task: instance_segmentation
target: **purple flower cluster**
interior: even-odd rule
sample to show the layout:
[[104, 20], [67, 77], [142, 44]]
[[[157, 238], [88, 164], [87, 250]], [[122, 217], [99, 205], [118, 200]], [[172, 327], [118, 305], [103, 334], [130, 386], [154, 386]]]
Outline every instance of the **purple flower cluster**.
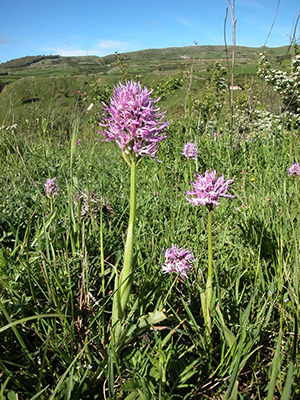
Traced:
[[114, 91], [108, 107], [104, 102], [104, 122], [101, 118], [99, 125], [107, 128], [102, 132], [97, 132], [105, 136], [105, 141], [115, 141], [126, 155], [135, 155], [137, 161], [146, 155], [149, 155], [155, 159], [155, 154], [158, 148], [158, 143], [168, 137], [163, 133], [169, 122], [163, 122], [165, 112], [158, 114], [159, 108], [154, 108], [154, 104], [160, 99], [152, 100], [150, 96], [153, 91], [146, 88], [142, 88], [140, 84], [133, 81], [131, 81], [114, 87]]
[[196, 149], [196, 144], [192, 142], [189, 142], [184, 145], [182, 153], [185, 157], [189, 159], [193, 159], [193, 160], [197, 158], [198, 154], [197, 147]]
[[47, 179], [45, 184], [45, 189], [47, 196], [51, 198], [52, 197], [58, 194], [59, 189], [55, 181], [56, 179], [56, 177], [55, 177], [51, 179], [49, 178]]
[[223, 175], [217, 179], [217, 174], [215, 170], [210, 172], [207, 170], [204, 176], [199, 174], [196, 176], [196, 180], [190, 183], [194, 189], [190, 191], [186, 191], [186, 199], [195, 206], [201, 205], [205, 205], [211, 208], [216, 205], [220, 204], [218, 199], [221, 197], [225, 197], [229, 198], [234, 196], [227, 193], [229, 186], [234, 180], [234, 178], [225, 181]]
[[300, 165], [296, 163], [292, 164], [288, 169], [288, 174], [291, 175], [300, 175]]
[[176, 245], [172, 245], [172, 247], [167, 249], [164, 253], [165, 257], [165, 263], [162, 267], [162, 273], [171, 273], [173, 272], [177, 274], [182, 278], [186, 278], [191, 271], [192, 265], [196, 260], [193, 254], [187, 249], [182, 248], [178, 248]]

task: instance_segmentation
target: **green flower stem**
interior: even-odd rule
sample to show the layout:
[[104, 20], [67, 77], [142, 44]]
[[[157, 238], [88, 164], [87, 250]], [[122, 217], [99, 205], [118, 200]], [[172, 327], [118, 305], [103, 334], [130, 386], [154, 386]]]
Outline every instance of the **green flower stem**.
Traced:
[[190, 179], [192, 182], [192, 165], [190, 164], [192, 164], [191, 161], [192, 160], [189, 160], [189, 164], [190, 174]]
[[211, 309], [212, 293], [213, 293], [212, 286], [213, 275], [212, 250], [212, 210], [209, 210], [208, 213], [208, 271], [206, 287], [207, 295], [207, 305], [209, 310]]
[[53, 211], [53, 199], [51, 195], [50, 197], [50, 213], [54, 212]]
[[136, 197], [137, 175], [137, 163], [135, 159], [131, 161], [131, 169], [130, 192], [130, 203], [129, 222], [125, 247], [124, 254], [123, 268], [119, 276], [116, 276], [115, 285], [115, 293], [113, 301], [112, 316], [112, 336], [115, 344], [119, 337], [121, 330], [121, 324], [123, 320], [131, 288], [131, 276], [133, 264], [133, 253], [134, 231], [134, 227], [136, 215]]
[[213, 346], [211, 338], [211, 307], [213, 291], [213, 273], [212, 250], [212, 208], [208, 207], [208, 225], [207, 223], [208, 229], [208, 270], [206, 282], [206, 286], [205, 290], [201, 294], [201, 302], [203, 314], [205, 325], [206, 336], [207, 342], [211, 351], [213, 350]]
[[[103, 207], [101, 207], [100, 210], [100, 258], [101, 266], [102, 286], [102, 292], [103, 300], [105, 297], [105, 275], [104, 256], [104, 251], [103, 232]], [[105, 315], [103, 312], [102, 317], [102, 335], [104, 339], [105, 337]], [[102, 205], [103, 203], [103, 194], [101, 198], [102, 200]]]
[[122, 314], [124, 314], [130, 291], [131, 282], [129, 278], [132, 272], [133, 256], [134, 229], [135, 220], [136, 216], [136, 197], [137, 175], [137, 164], [133, 161], [131, 164], [131, 171], [130, 194], [130, 207], [129, 222], [126, 242], [124, 254], [124, 262], [123, 269], [120, 276], [121, 280], [120, 284], [121, 302], [121, 306]]

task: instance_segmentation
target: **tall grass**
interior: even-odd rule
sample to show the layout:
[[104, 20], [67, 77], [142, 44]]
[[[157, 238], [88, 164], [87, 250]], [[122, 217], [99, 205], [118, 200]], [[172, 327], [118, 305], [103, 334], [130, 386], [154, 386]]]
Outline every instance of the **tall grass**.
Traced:
[[[146, 158], [139, 166], [138, 175], [135, 254], [136, 258], [121, 355], [110, 339], [111, 315], [116, 270], [120, 271], [129, 213], [128, 205], [130, 173], [114, 144], [98, 142], [79, 119], [74, 125], [69, 139], [59, 140], [50, 135], [40, 124], [29, 138], [25, 133], [26, 127], [19, 126], [13, 130], [2, 129], [0, 140], [1, 173], [0, 246], [0, 336], [0, 399], [180, 399], [297, 398], [299, 394], [299, 261], [299, 177], [288, 176], [287, 169], [292, 162], [299, 162], [299, 132], [285, 130], [281, 127], [258, 136], [253, 132], [231, 148], [231, 130], [224, 131], [222, 137], [216, 137], [213, 131], [201, 132], [194, 128], [199, 154], [197, 162], [191, 164], [192, 174], [210, 169], [235, 177], [233, 188], [235, 198], [225, 201], [214, 210], [212, 233], [214, 271], [214, 289], [211, 302], [211, 333], [214, 346], [212, 355], [205, 337], [205, 325], [201, 307], [200, 293], [204, 290], [207, 270], [207, 210], [188, 205], [184, 195], [189, 186], [190, 166], [181, 152], [185, 142], [190, 140], [182, 121], [173, 121], [168, 130], [169, 138], [160, 145], [161, 164]], [[162, 250], [173, 244], [189, 247], [198, 260], [188, 280], [161, 274], [161, 265], [164, 261]], [[54, 200], [52, 212], [44, 190], [45, 180], [55, 176], [60, 189]], [[159, 324], [161, 313], [166, 319]]]

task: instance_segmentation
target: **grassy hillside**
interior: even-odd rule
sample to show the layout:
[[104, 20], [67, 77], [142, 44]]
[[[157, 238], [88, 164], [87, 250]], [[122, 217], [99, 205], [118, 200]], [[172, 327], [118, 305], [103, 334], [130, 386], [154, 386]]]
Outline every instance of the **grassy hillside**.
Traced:
[[[40, 76], [93, 74], [114, 75], [116, 71], [115, 63], [116, 59], [115, 54], [104, 57], [89, 56], [73, 57], [47, 56], [25, 57], [0, 64], [1, 82], [10, 83], [17, 79], [28, 76]], [[226, 51], [225, 46], [187, 46], [185, 47], [141, 50], [136, 52], [122, 53], [121, 57], [124, 62], [129, 64], [129, 68], [131, 72], [143, 74], [149, 72], [166, 71], [171, 72], [175, 70], [179, 70], [192, 61], [196, 73], [204, 72], [213, 65], [216, 60], [222, 61], [226, 61], [227, 55], [231, 57], [231, 47]], [[256, 58], [259, 53], [265, 51], [268, 53], [272, 62], [281, 62], [283, 58], [291, 59], [287, 54], [288, 46], [276, 48], [254, 48], [237, 46], [236, 50], [237, 62], [237, 66], [256, 66]], [[252, 69], [245, 68], [246, 73]]]
[[[80, 57], [40, 56], [22, 58], [0, 64], [0, 124], [9, 124], [17, 122], [26, 115], [36, 117], [42, 115], [49, 114], [50, 110], [56, 114], [68, 113], [78, 106], [84, 95], [90, 91], [90, 85], [97, 80], [108, 86], [117, 82], [122, 76], [122, 68], [126, 68], [127, 73], [131, 76], [137, 76], [143, 82], [151, 87], [155, 87], [161, 81], [181, 71], [193, 71], [193, 84], [192, 89], [196, 91], [204, 85], [206, 79], [210, 77], [212, 69], [216, 61], [220, 61], [227, 69], [227, 57], [229, 57], [229, 65], [232, 51], [230, 47], [226, 50], [224, 46], [188, 46], [177, 48], [153, 49], [124, 53], [119, 56], [111, 55], [104, 57], [88, 56]], [[236, 83], [240, 84], [245, 79], [250, 78], [257, 73], [257, 55], [262, 51], [267, 51], [272, 65], [285, 64], [290, 58], [290, 54], [287, 54], [288, 47], [272, 48], [258, 48], [236, 47]], [[186, 86], [190, 83], [187, 77], [185, 81]], [[183, 101], [179, 94], [179, 103]], [[186, 93], [185, 89], [182, 93]]]

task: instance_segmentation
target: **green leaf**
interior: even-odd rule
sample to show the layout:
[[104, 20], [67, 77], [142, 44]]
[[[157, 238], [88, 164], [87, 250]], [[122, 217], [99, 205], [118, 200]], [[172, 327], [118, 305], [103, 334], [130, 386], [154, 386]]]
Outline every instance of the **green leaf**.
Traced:
[[282, 331], [280, 331], [277, 341], [277, 344], [273, 360], [272, 361], [272, 371], [268, 390], [267, 399], [268, 400], [273, 400], [274, 398], [274, 393], [276, 382], [277, 376], [280, 366], [280, 356], [282, 340]]
[[149, 313], [148, 315], [140, 317], [138, 321], [137, 325], [139, 329], [143, 329], [149, 326], [151, 326], [159, 323], [166, 319], [167, 317], [162, 311], [156, 310], [154, 311]]
[[0, 328], [0, 333], [15, 326], [19, 324], [22, 324], [31, 320], [33, 320], [43, 318], [66, 317], [65, 315], [61, 314], [40, 314], [42, 315], [37, 315], [24, 318], [21, 319], [16, 321], [11, 322], [8, 324]]
[[31, 246], [32, 248], [39, 239], [42, 236], [47, 232], [49, 226], [50, 226], [56, 215], [56, 211], [54, 211], [50, 216], [49, 218], [44, 224], [41, 230], [40, 231], [36, 236], [32, 243], [31, 242]]
[[222, 313], [220, 309], [219, 304], [216, 305], [216, 310], [218, 314], [221, 324], [223, 331], [225, 337], [229, 347], [231, 348], [235, 342], [236, 341], [236, 337], [226, 325], [224, 321], [224, 319]]
[[8, 399], [9, 400], [18, 400], [17, 394], [15, 392], [10, 391], [10, 393], [9, 391], [7, 395]]
[[289, 364], [287, 376], [286, 377], [284, 389], [281, 398], [281, 400], [289, 400], [290, 398], [290, 394], [293, 381], [294, 365], [296, 357], [297, 350], [298, 336], [298, 319], [296, 314], [295, 317], [295, 327], [294, 340], [291, 358], [291, 360]]

